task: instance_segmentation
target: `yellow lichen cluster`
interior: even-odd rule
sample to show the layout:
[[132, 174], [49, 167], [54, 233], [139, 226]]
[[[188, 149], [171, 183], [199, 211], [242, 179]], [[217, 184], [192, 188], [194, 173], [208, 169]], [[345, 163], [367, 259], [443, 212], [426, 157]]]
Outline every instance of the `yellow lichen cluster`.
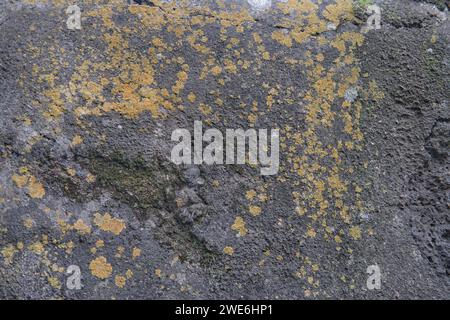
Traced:
[[233, 256], [234, 250], [232, 247], [228, 246], [226, 246], [223, 250], [224, 253], [231, 256], [232, 254]]
[[45, 195], [45, 190], [43, 185], [32, 175], [31, 175], [26, 167], [23, 167], [19, 169], [20, 173], [12, 175], [12, 180], [16, 185], [17, 187], [22, 188], [27, 187], [29, 196], [32, 198], [42, 199]]
[[94, 222], [100, 229], [104, 231], [114, 233], [112, 234], [119, 235], [125, 228], [125, 224], [122, 219], [113, 218], [109, 213], [105, 213], [104, 215], [99, 214], [101, 213], [96, 213], [94, 217]]
[[112, 272], [112, 267], [110, 263], [108, 263], [106, 258], [102, 256], [100, 256], [90, 262], [89, 267], [91, 274], [100, 279], [104, 279], [109, 278]]
[[245, 222], [243, 218], [241, 217], [236, 217], [236, 218], [232, 226], [231, 225], [231, 229], [237, 231], [239, 236], [244, 236], [247, 234], [247, 230], [245, 226]]

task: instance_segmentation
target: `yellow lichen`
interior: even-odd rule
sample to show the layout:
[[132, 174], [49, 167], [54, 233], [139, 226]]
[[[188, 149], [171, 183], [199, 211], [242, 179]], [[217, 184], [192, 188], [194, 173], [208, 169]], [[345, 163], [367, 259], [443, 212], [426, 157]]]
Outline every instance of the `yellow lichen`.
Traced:
[[14, 255], [17, 251], [15, 247], [14, 246], [10, 244], [2, 249], [1, 251], [4, 261], [5, 264], [11, 264], [13, 260]]
[[114, 233], [112, 234], [119, 235], [125, 228], [125, 223], [122, 221], [124, 220], [113, 218], [108, 212], [103, 215], [96, 213], [94, 217], [94, 222], [100, 229], [104, 231]]
[[134, 249], [133, 247], [132, 254], [132, 258], [135, 259], [141, 255], [141, 249], [140, 249], [136, 247]]
[[24, 226], [28, 229], [31, 229], [33, 227], [34, 223], [34, 221], [32, 219], [28, 218], [23, 221]]
[[349, 228], [349, 235], [355, 240], [357, 240], [361, 238], [361, 231], [360, 227], [356, 226]]
[[57, 289], [61, 289], [61, 285], [59, 279], [55, 277], [47, 277], [47, 279], [49, 283], [53, 288]]
[[90, 233], [91, 231], [90, 225], [89, 227], [83, 220], [79, 219], [74, 223], [73, 228], [75, 230], [82, 235], [85, 235]]
[[245, 226], [245, 222], [242, 217], [236, 217], [236, 218], [232, 226], [231, 225], [231, 229], [237, 231], [239, 236], [245, 236], [247, 232], [247, 230]]
[[39, 241], [33, 243], [28, 246], [28, 249], [35, 253], [40, 255], [44, 253], [44, 245]]
[[75, 135], [72, 140], [71, 145], [74, 146], [80, 145], [83, 141], [83, 138], [79, 135]]
[[112, 268], [111, 264], [108, 263], [105, 257], [101, 256], [100, 256], [90, 262], [89, 266], [90, 272], [91, 270], [92, 275], [100, 279], [104, 279], [109, 278], [112, 272]]
[[28, 182], [29, 177], [25, 175], [22, 175], [24, 176], [14, 174], [12, 177], [13, 182], [15, 183], [17, 187], [21, 188], [25, 187], [25, 186]]
[[40, 182], [38, 182], [34, 176], [30, 176], [29, 181], [28, 190], [28, 194], [33, 198], [39, 198], [39, 199], [43, 198], [45, 194], [45, 190], [43, 186]]
[[234, 250], [232, 247], [228, 246], [226, 246], [223, 250], [224, 253], [231, 256], [232, 254], [233, 256]]
[[126, 278], [124, 276], [118, 275], [116, 276], [115, 277], [115, 285], [120, 288], [123, 288], [126, 284]]
[[292, 47], [292, 39], [290, 35], [285, 33], [281, 31], [274, 31], [271, 36], [272, 36], [272, 39], [278, 42], [283, 45], [288, 47]]
[[249, 211], [251, 215], [255, 216], [259, 216], [261, 213], [261, 208], [257, 206], [252, 205], [250, 206], [249, 207]]
[[250, 190], [246, 192], [246, 198], [251, 201], [256, 195], [256, 191], [254, 190]]

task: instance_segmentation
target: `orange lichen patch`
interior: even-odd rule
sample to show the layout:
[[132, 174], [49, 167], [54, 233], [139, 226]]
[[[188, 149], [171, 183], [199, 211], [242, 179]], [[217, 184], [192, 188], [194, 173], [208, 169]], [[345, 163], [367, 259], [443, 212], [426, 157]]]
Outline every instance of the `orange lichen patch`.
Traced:
[[66, 172], [67, 172], [69, 176], [74, 177], [76, 174], [76, 170], [72, 168], [67, 168]]
[[310, 14], [316, 11], [318, 7], [317, 6], [313, 1], [309, 0], [288, 0], [283, 2], [279, 2], [277, 5], [281, 10], [284, 14], [288, 14], [295, 13], [299, 16], [306, 14]]
[[51, 271], [55, 272], [64, 273], [65, 269], [64, 267], [57, 266], [59, 265], [55, 263], [54, 262], [51, 266]]
[[355, 226], [349, 229], [349, 235], [355, 240], [359, 240], [361, 237], [361, 229], [359, 227]]
[[172, 88], [172, 90], [176, 95], [180, 94], [181, 90], [183, 89], [188, 78], [188, 76], [187, 72], [183, 71], [181, 71], [177, 73], [177, 78], [178, 78], [175, 84]]
[[189, 32], [190, 33], [185, 36], [186, 41], [190, 44], [191, 47], [201, 54], [206, 54], [210, 53], [210, 49], [206, 46], [208, 39], [205, 34], [205, 32], [201, 29], [190, 29], [189, 27]]
[[73, 250], [75, 246], [73, 242], [74, 241], [70, 241], [64, 244], [61, 244], [61, 248], [64, 249], [65, 249], [67, 254], [72, 254]]
[[49, 120], [51, 120], [55, 118], [59, 118], [63, 113], [65, 109], [64, 106], [64, 102], [63, 97], [61, 97], [62, 88], [54, 88], [56, 89], [52, 89], [45, 91], [44, 95], [48, 98], [49, 102], [49, 107], [47, 111], [43, 112], [43, 115]]
[[14, 174], [12, 177], [13, 182], [15, 183], [17, 187], [22, 188], [26, 187], [27, 185], [28, 190], [28, 194], [33, 198], [39, 198], [39, 199], [43, 198], [45, 194], [45, 190], [43, 186], [40, 182], [38, 182], [36, 178], [28, 173], [28, 171], [26, 168], [22, 168], [20, 173], [24, 173], [24, 175], [20, 175]]
[[71, 145], [71, 146], [75, 146], [79, 145], [83, 142], [83, 138], [79, 135], [75, 135], [72, 140]]
[[190, 94], [189, 92], [187, 99], [188, 97], [188, 99], [191, 103], [195, 102], [196, 98], [196, 95], [195, 94], [191, 92]]
[[116, 275], [118, 276], [115, 276], [115, 285], [120, 288], [123, 288], [126, 284], [126, 280], [127, 280], [124, 276], [120, 275]]
[[37, 198], [41, 199], [43, 198], [45, 194], [45, 190], [43, 186], [40, 182], [38, 182], [34, 176], [30, 176], [29, 181], [28, 190], [28, 194], [33, 198]]
[[125, 224], [123, 220], [114, 218], [108, 213], [107, 213], [102, 216], [101, 214], [97, 213], [96, 213], [94, 218], [94, 222], [100, 229], [104, 231], [114, 233], [112, 234], [119, 235], [125, 228]]
[[97, 248], [101, 248], [104, 247], [104, 241], [102, 240], [97, 240], [95, 244]]
[[255, 114], [249, 114], [247, 118], [249, 123], [250, 123], [250, 126], [253, 126], [256, 122], [258, 118], [259, 117]]
[[161, 38], [157, 37], [153, 37], [152, 42], [152, 44], [156, 47], [167, 49], [167, 45]]
[[[79, 88], [79, 92], [85, 100], [90, 101], [94, 101], [92, 100], [96, 99], [100, 101], [102, 102], [106, 99], [102, 96], [103, 88], [103, 84], [99, 83], [96, 83], [92, 81], [87, 81], [85, 82], [80, 84]], [[109, 83], [107, 79], [104, 83], [105, 85]]]
[[61, 232], [65, 233], [64, 234], [69, 231], [72, 230], [72, 226], [66, 221], [65, 220], [58, 217], [56, 221], [58, 225], [60, 228]]
[[273, 105], [274, 101], [273, 97], [274, 99], [273, 95], [271, 95], [269, 94], [266, 98], [266, 104], [269, 110]]
[[236, 218], [232, 226], [231, 225], [231, 229], [237, 231], [239, 236], [244, 236], [247, 234], [247, 230], [245, 226], [245, 222], [242, 217], [236, 217]]
[[306, 234], [307, 237], [312, 238], [316, 237], [316, 233], [317, 234], [315, 230], [313, 228], [309, 227], [308, 228]]
[[29, 177], [26, 175], [22, 175], [24, 176], [14, 174], [12, 177], [13, 182], [15, 183], [17, 187], [21, 188], [25, 187], [25, 186], [28, 182]]
[[122, 246], [118, 246], [117, 249], [117, 251], [115, 255], [116, 258], [122, 258], [123, 255], [125, 251], [125, 248]]
[[271, 36], [273, 40], [274, 40], [283, 45], [288, 47], [292, 47], [292, 39], [290, 35], [285, 33], [281, 31], [274, 31]]
[[340, 194], [345, 192], [347, 191], [347, 187], [346, 185], [341, 179], [338, 174], [333, 174], [328, 177], [328, 183], [331, 189], [335, 191], [336, 194]]
[[246, 198], [251, 201], [257, 194], [255, 190], [250, 190], [246, 192]]
[[96, 177], [93, 175], [89, 173], [88, 173], [86, 177], [86, 181], [89, 183], [92, 183], [96, 181]]
[[178, 208], [184, 207], [188, 202], [188, 199], [183, 197], [177, 197], [175, 200], [175, 202]]
[[11, 264], [13, 260], [14, 255], [17, 251], [17, 249], [11, 244], [3, 248], [1, 251], [4, 261], [5, 264]]
[[83, 220], [79, 219], [74, 223], [73, 228], [75, 230], [80, 234], [83, 235], [89, 234], [91, 231], [91, 227], [86, 224]]
[[229, 73], [233, 74], [237, 74], [238, 69], [237, 68], [236, 64], [231, 60], [229, 59], [225, 59], [224, 62], [224, 70], [228, 72]]
[[28, 174], [29, 172], [28, 168], [26, 167], [20, 167], [19, 169], [19, 173], [22, 174]]
[[136, 247], [134, 249], [133, 247], [132, 254], [132, 258], [135, 259], [141, 255], [141, 249], [140, 249]]
[[335, 4], [331, 4], [326, 7], [323, 16], [327, 19], [332, 22], [337, 26], [343, 21], [348, 20], [348, 21], [354, 19], [353, 8], [353, 0], [336, 0]]
[[44, 253], [44, 246], [40, 241], [36, 241], [38, 242], [33, 243], [28, 246], [28, 249], [35, 253], [40, 255]]
[[262, 54], [262, 58], [265, 60], [270, 60], [270, 53], [266, 51], [265, 50]]
[[23, 225], [28, 229], [31, 229], [33, 227], [34, 223], [34, 221], [30, 218], [28, 218], [23, 221]]
[[[351, 223], [353, 210], [346, 203], [353, 201], [348, 198], [348, 183], [344, 178], [343, 172], [352, 172], [352, 167], [346, 167], [341, 158], [341, 152], [345, 150], [361, 150], [358, 142], [362, 141], [362, 134], [359, 128], [360, 112], [360, 104], [339, 100], [344, 98], [345, 94], [350, 87], [356, 85], [359, 79], [360, 71], [357, 67], [348, 68], [345, 72], [341, 72], [340, 66], [355, 64], [354, 49], [363, 43], [364, 38], [361, 34], [353, 32], [337, 33], [334, 39], [327, 39], [317, 34], [327, 30], [327, 20], [320, 20], [315, 12], [316, 8], [311, 7], [311, 11], [307, 13], [307, 25], [302, 28], [293, 27], [290, 37], [299, 42], [307, 40], [316, 41], [319, 46], [330, 46], [336, 48], [340, 55], [335, 61], [335, 65], [327, 69], [322, 63], [327, 58], [323, 52], [315, 55], [311, 52], [306, 52], [306, 60], [300, 63], [307, 68], [306, 73], [311, 84], [309, 89], [304, 96], [307, 111], [306, 120], [307, 127], [305, 131], [293, 132], [288, 128], [286, 136], [292, 143], [287, 150], [289, 154], [288, 158], [292, 165], [292, 172], [297, 173], [305, 187], [302, 192], [292, 192], [296, 212], [303, 217], [309, 212], [308, 218], [312, 220], [312, 225], [308, 226], [305, 235], [308, 239], [315, 237], [322, 229], [314, 229], [315, 224], [320, 222], [327, 232], [324, 236], [327, 240], [331, 230], [327, 225], [327, 216], [332, 208], [336, 208], [340, 218], [346, 223]], [[328, 7], [328, 11], [321, 14], [336, 26], [344, 20], [353, 20], [350, 0], [339, 1]], [[337, 141], [337, 146], [323, 144], [321, 137], [317, 135], [317, 130], [333, 130], [333, 135], [337, 123], [341, 124], [342, 131], [347, 138]], [[287, 13], [301, 11], [301, 6], [295, 7], [301, 3], [293, 0], [279, 6]], [[331, 167], [327, 162], [330, 158], [336, 166]], [[340, 237], [336, 237], [337, 242], [341, 241]], [[317, 36], [311, 38], [312, 33]], [[298, 155], [299, 150], [303, 155]]]
[[255, 217], [260, 215], [261, 213], [261, 208], [257, 206], [252, 205], [250, 206], [249, 207], [249, 211], [252, 216], [256, 216]]
[[112, 272], [112, 268], [111, 264], [108, 263], [105, 257], [101, 256], [100, 256], [90, 262], [89, 268], [92, 274], [96, 277], [100, 279], [104, 279], [109, 278]]
[[210, 71], [211, 71], [211, 72], [214, 76], [218, 76], [220, 73], [221, 75], [222, 69], [220, 66], [215, 66], [213, 67], [212, 67]]
[[108, 112], [115, 111], [121, 114], [127, 118], [135, 118], [144, 112], [149, 111], [152, 115], [156, 117], [160, 116], [160, 108], [173, 109], [173, 105], [162, 97], [159, 90], [150, 88], [140, 91], [141, 99], [134, 90], [130, 87], [127, 88], [122, 86], [124, 96], [125, 100], [121, 102], [108, 102], [103, 105], [100, 110], [107, 113]]
[[[208, 39], [203, 30], [191, 28], [195, 25], [203, 25], [219, 21], [225, 27], [236, 27], [239, 32], [244, 32], [243, 22], [255, 21], [246, 10], [227, 12], [216, 12], [206, 7], [186, 7], [185, 4], [163, 3], [153, 6], [125, 5], [117, 1], [117, 5], [97, 6], [88, 8], [84, 14], [96, 21], [93, 25], [105, 31], [103, 39], [107, 49], [103, 52], [89, 54], [91, 58], [85, 59], [76, 67], [68, 84], [55, 86], [57, 70], [51, 74], [45, 74], [41, 78], [45, 80], [52, 89], [45, 91], [48, 107], [46, 113], [50, 118], [59, 117], [66, 109], [64, 105], [66, 101], [75, 105], [73, 112], [79, 118], [89, 115], [100, 116], [110, 112], [117, 112], [127, 118], [135, 118], [147, 110], [154, 118], [166, 116], [167, 111], [176, 110], [175, 104], [182, 103], [179, 98], [188, 79], [189, 66], [182, 61], [182, 56], [177, 59], [182, 69], [176, 73], [176, 82], [171, 86], [172, 92], [167, 88], [159, 88], [154, 76], [162, 71], [158, 65], [159, 60], [165, 60], [164, 51], [173, 51], [173, 46], [160, 35], [152, 37], [147, 55], [140, 52], [129, 50], [131, 37], [148, 29], [162, 30], [167, 25], [167, 32], [173, 33], [180, 38], [184, 35], [184, 39], [195, 49], [202, 54], [209, 54]], [[146, 27], [133, 30], [131, 27], [115, 25], [114, 16], [119, 13], [130, 13]], [[224, 59], [224, 70], [236, 74], [238, 69], [231, 59]], [[42, 72], [36, 63], [33, 68], [33, 75], [38, 75]], [[218, 65], [210, 71], [217, 76], [222, 69]], [[241, 42], [238, 38], [231, 38], [231, 44], [235, 46]], [[198, 11], [212, 18], [200, 15], [191, 16], [190, 13]], [[74, 93], [78, 93], [84, 99], [80, 102]], [[65, 68], [66, 64], [57, 67]], [[135, 19], [131, 19], [133, 24]], [[55, 66], [57, 61], [55, 56]], [[192, 94], [189, 99], [193, 99]]]
[[225, 27], [236, 26], [240, 26], [246, 22], [252, 22], [255, 20], [254, 19], [247, 10], [243, 9], [239, 10], [241, 11], [232, 11], [230, 12], [226, 11], [216, 12], [212, 13], [220, 20], [221, 25]]
[[127, 279], [131, 279], [133, 276], [133, 272], [129, 269], [128, 269], [125, 274]]
[[232, 247], [228, 246], [226, 246], [223, 250], [224, 253], [231, 256], [232, 254], [233, 256], [234, 250]]
[[57, 289], [61, 289], [61, 285], [59, 279], [55, 277], [47, 277], [47, 279], [49, 283], [53, 288]]
[[369, 83], [369, 93], [372, 98], [376, 101], [379, 101], [385, 98], [384, 92], [383, 92], [379, 89], [377, 84], [375, 80], [371, 80]]

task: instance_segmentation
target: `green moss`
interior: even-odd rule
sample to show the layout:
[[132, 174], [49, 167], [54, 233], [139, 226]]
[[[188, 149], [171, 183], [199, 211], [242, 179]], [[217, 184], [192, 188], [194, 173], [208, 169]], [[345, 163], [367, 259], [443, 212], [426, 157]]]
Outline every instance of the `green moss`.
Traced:
[[119, 200], [128, 204], [131, 208], [136, 209], [141, 213], [140, 218], [146, 219], [146, 211], [152, 208], [171, 210], [174, 203], [176, 185], [182, 183], [178, 174], [169, 164], [164, 164], [157, 160], [151, 162], [147, 162], [140, 156], [130, 159], [120, 152], [116, 152], [108, 157], [93, 157], [89, 163], [89, 170], [95, 175], [100, 186], [113, 192], [115, 197]]

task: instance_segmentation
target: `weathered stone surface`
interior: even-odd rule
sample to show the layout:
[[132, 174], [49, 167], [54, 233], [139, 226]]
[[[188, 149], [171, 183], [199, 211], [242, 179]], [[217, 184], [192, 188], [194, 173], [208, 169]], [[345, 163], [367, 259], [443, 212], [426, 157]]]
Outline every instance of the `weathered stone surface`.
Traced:
[[[288, 299], [321, 298], [448, 298], [450, 265], [449, 167], [450, 115], [448, 104], [449, 42], [448, 1], [352, 1], [348, 0], [300, 1], [144, 1], [130, 6], [127, 1], [80, 1], [82, 30], [68, 30], [66, 8], [75, 1], [0, 1], [0, 298], [155, 298]], [[172, 131], [180, 127], [191, 130], [198, 119], [208, 128], [280, 129], [280, 169], [277, 175], [261, 177], [259, 167], [247, 165], [174, 165], [170, 160]], [[364, 11], [372, 2], [381, 7], [381, 29], [361, 32], [369, 15]], [[367, 290], [367, 266], [380, 266], [382, 283], [381, 290]], [[80, 266], [82, 289], [73, 291], [66, 286], [68, 266]]]

